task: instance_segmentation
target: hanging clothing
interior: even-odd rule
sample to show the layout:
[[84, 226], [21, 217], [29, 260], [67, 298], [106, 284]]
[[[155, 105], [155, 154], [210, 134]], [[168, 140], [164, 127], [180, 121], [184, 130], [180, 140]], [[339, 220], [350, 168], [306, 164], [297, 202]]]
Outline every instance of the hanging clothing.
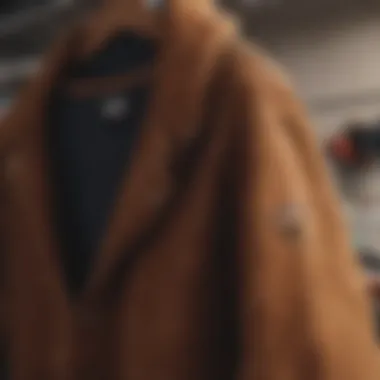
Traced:
[[[108, 218], [125, 173], [128, 169], [131, 154], [140, 131], [141, 123], [146, 112], [147, 102], [150, 93], [148, 84], [85, 97], [76, 97], [68, 91], [64, 84], [54, 90], [49, 107], [49, 121], [46, 128], [55, 197], [55, 213], [59, 236], [61, 251], [60, 255], [70, 293], [74, 296], [82, 289], [96, 256], [96, 251], [107, 226]], [[152, 65], [155, 57], [155, 42], [126, 31], [117, 35], [102, 49], [83, 61], [72, 64], [64, 75], [64, 82], [86, 79], [90, 81], [96, 78], [109, 79], [130, 73], [139, 68]]]
[[59, 82], [65, 68], [76, 59], [82, 33], [77, 29], [54, 48], [37, 77], [23, 92], [0, 129], [0, 149], [2, 161], [1, 203], [2, 259], [5, 276], [1, 302], [3, 346], [8, 354], [12, 380], [211, 380], [362, 380], [379, 380], [380, 358], [371, 321], [371, 313], [362, 275], [351, 251], [335, 192], [332, 188], [307, 118], [283, 75], [258, 48], [246, 46], [233, 22], [206, 2], [171, 0], [175, 6], [168, 16], [165, 35], [160, 44], [148, 107], [124, 183], [111, 211], [106, 232], [84, 286], [75, 299], [71, 298], [62, 273], [61, 247], [54, 218], [52, 179], [45, 141], [46, 122], [51, 91]]

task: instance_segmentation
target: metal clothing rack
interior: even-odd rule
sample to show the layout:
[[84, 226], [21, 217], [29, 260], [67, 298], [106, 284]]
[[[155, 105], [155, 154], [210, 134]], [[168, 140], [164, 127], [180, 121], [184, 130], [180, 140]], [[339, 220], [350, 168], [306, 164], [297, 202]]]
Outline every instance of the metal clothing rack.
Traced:
[[8, 36], [21, 33], [35, 26], [61, 14], [72, 10], [74, 5], [74, 0], [56, 0], [46, 5], [42, 5], [29, 8], [23, 10], [0, 18], [0, 39], [5, 38]]
[[77, 1], [73, 0], [50, 0], [47, 4], [26, 8], [0, 17], [0, 88], [13, 88], [34, 73], [38, 66], [40, 60], [40, 56], [44, 47], [54, 36], [55, 32], [69, 16], [73, 14], [76, 9]]

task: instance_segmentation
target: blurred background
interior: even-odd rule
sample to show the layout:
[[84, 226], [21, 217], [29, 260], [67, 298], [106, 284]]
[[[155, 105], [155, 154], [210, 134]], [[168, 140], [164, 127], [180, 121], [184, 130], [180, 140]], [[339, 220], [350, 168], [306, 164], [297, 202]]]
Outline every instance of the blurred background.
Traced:
[[[380, 2], [375, 0], [226, 0], [223, 5], [240, 15], [247, 35], [268, 50], [288, 71], [299, 94], [309, 109], [319, 141], [325, 154], [341, 194], [356, 251], [361, 252], [368, 269], [377, 271], [380, 267], [380, 173], [378, 164], [380, 155], [380, 85]], [[4, 113], [20, 87], [38, 68], [41, 56], [61, 28], [81, 11], [85, 4], [77, 0], [0, 0], [0, 111]]]

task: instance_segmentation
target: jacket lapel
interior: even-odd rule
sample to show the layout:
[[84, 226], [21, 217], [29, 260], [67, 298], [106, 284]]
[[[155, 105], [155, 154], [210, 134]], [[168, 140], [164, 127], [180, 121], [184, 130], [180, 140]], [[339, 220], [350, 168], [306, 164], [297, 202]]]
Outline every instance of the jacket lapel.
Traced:
[[89, 282], [88, 293], [98, 294], [100, 289], [108, 290], [104, 286], [108, 279], [113, 279], [112, 272], [133, 253], [137, 243], [145, 237], [144, 233], [158, 221], [172, 201], [178, 188], [178, 180], [173, 170], [174, 164], [179, 153], [184, 150], [197, 133], [202, 115], [202, 101], [215, 64], [215, 60], [226, 40], [226, 32], [231, 33], [231, 28], [220, 30], [221, 25], [208, 17], [203, 20], [200, 15], [194, 15], [194, 21], [183, 16], [188, 13], [177, 11], [168, 22], [168, 32], [162, 48], [161, 58], [158, 62], [153, 97], [140, 142], [135, 152], [130, 171], [126, 175], [125, 182], [98, 256], [98, 261]]
[[[160, 58], [157, 62], [153, 95], [150, 104], [139, 143], [136, 147], [131, 166], [126, 176], [114, 210], [111, 214], [108, 228], [101, 243], [94, 267], [87, 284], [83, 296], [88, 297], [97, 295], [105, 286], [120, 263], [121, 259], [125, 260], [134, 245], [159, 217], [173, 198], [176, 191], [176, 180], [172, 167], [177, 154], [183, 150], [197, 132], [202, 114], [202, 100], [217, 57], [232, 31], [231, 24], [219, 16], [216, 12], [212, 15], [199, 13], [199, 9], [179, 8], [171, 12], [167, 24], [167, 33], [162, 42]], [[17, 169], [13, 164], [8, 167], [13, 202], [19, 206], [20, 215], [34, 215], [24, 227], [29, 228], [31, 238], [40, 240], [39, 247], [45, 247], [43, 253], [54, 257], [57, 276], [60, 272], [57, 245], [53, 224], [51, 199], [52, 186], [48, 173], [48, 165], [44, 141], [43, 124], [46, 111], [46, 99], [66, 60], [73, 57], [65, 43], [43, 69], [43, 74], [30, 88], [8, 118], [7, 122], [12, 129], [16, 125], [24, 142], [17, 151], [12, 151], [13, 162], [17, 162]], [[29, 117], [19, 119], [21, 104], [28, 109]], [[22, 223], [26, 219], [21, 217], [18, 223]]]
[[8, 114], [3, 121], [0, 138], [1, 144], [0, 150], [4, 153], [4, 176], [7, 201], [6, 216], [10, 248], [19, 250], [14, 254], [21, 265], [28, 265], [25, 256], [32, 255], [31, 264], [40, 266], [39, 270], [48, 278], [53, 280], [49, 285], [49, 289], [54, 289], [60, 292], [64, 289], [59, 262], [59, 252], [52, 212], [52, 184], [49, 179], [48, 171], [48, 165], [45, 146], [44, 125], [46, 106], [52, 86], [58, 78], [60, 72], [70, 56], [69, 48], [73, 46], [71, 39], [75, 32], [66, 36], [55, 45], [43, 64], [40, 71], [29, 85], [24, 88]]

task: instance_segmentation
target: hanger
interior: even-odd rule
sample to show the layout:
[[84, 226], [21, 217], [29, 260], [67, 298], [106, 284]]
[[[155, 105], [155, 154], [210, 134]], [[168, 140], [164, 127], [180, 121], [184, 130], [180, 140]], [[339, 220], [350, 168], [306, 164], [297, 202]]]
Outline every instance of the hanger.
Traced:
[[166, 0], [103, 0], [102, 5], [91, 14], [85, 22], [83, 33], [83, 38], [80, 51], [85, 56], [91, 55], [94, 52], [102, 48], [107, 41], [120, 31], [125, 30], [131, 30], [143, 36], [154, 39], [160, 39], [162, 35], [162, 31], [161, 20]]

